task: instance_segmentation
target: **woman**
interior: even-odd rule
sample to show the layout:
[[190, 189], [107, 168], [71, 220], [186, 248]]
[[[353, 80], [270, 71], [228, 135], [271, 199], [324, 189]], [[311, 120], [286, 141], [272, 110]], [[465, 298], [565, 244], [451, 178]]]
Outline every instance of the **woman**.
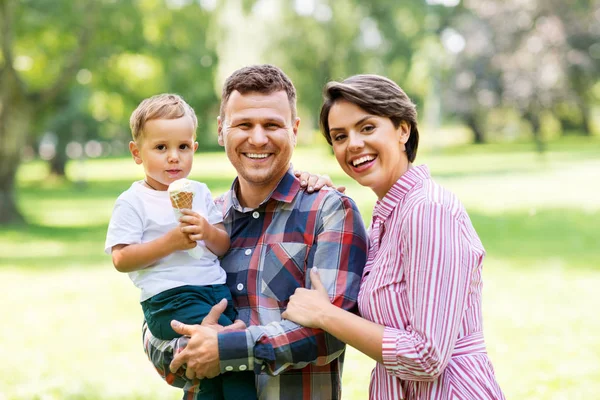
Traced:
[[323, 329], [377, 361], [371, 377], [370, 399], [504, 399], [487, 355], [483, 336], [481, 302], [481, 269], [485, 251], [460, 200], [433, 181], [426, 166], [413, 166], [418, 144], [418, 135], [415, 106], [398, 85], [386, 78], [374, 75], [356, 75], [341, 82], [330, 82], [325, 89], [320, 119], [322, 130], [344, 172], [361, 184], [372, 189], [378, 197], [369, 231], [369, 254], [363, 275], [359, 297], [359, 311], [362, 318], [332, 305], [315, 269], [310, 270], [314, 290], [298, 289], [291, 298], [283, 317], [306, 326]]

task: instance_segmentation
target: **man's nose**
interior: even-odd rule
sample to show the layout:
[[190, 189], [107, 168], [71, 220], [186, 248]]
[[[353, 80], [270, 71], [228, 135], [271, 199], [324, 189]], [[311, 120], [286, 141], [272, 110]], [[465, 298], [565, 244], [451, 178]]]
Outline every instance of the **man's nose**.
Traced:
[[251, 131], [248, 139], [249, 143], [255, 146], [263, 146], [267, 144], [269, 140], [266, 130], [261, 126], [260, 125], [256, 125]]

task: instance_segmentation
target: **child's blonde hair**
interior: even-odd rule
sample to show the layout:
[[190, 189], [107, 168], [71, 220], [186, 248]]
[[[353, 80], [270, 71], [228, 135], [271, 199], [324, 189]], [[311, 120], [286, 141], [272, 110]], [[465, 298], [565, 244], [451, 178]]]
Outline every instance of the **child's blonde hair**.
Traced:
[[180, 118], [186, 115], [192, 119], [194, 130], [194, 139], [196, 136], [196, 130], [198, 123], [194, 110], [185, 102], [180, 95], [166, 93], [153, 96], [142, 101], [133, 112], [130, 118], [130, 126], [133, 139], [136, 142], [142, 138], [144, 125], [148, 121], [156, 119], [175, 119]]

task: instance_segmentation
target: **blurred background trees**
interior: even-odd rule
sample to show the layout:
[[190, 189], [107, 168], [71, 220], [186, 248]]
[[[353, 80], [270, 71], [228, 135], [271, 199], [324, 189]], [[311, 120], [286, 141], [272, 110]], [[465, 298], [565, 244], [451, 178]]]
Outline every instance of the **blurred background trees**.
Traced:
[[547, 139], [563, 134], [590, 136], [598, 133], [597, 111], [600, 95], [600, 0], [431, 0], [391, 1], [275, 0], [96, 0], [0, 0], [0, 223], [22, 221], [15, 202], [15, 177], [20, 160], [38, 157], [48, 161], [51, 173], [62, 178], [69, 159], [123, 155], [127, 152], [129, 114], [143, 98], [163, 91], [180, 93], [195, 108], [199, 121], [198, 137], [200, 151], [217, 147], [215, 121], [218, 112], [221, 81], [238, 66], [267, 61], [282, 67], [293, 80], [299, 92], [298, 103], [304, 128], [300, 143], [314, 142], [323, 83], [358, 73], [384, 74], [399, 83], [418, 105], [425, 128], [434, 132], [442, 125], [458, 125], [468, 132], [472, 143], [513, 140], [532, 141], [541, 152]]

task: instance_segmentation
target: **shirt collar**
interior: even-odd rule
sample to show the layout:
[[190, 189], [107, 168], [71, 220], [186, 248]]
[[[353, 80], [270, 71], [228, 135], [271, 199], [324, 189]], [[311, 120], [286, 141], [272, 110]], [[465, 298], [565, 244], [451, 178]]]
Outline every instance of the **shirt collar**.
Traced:
[[[287, 203], [291, 203], [300, 189], [300, 183], [293, 173], [293, 167], [290, 163], [290, 167], [281, 179], [275, 188], [259, 206], [260, 207], [271, 199]], [[247, 212], [253, 210], [253, 209], [241, 206], [237, 196], [237, 191], [239, 187], [239, 179], [237, 176], [232, 184], [230, 190], [225, 197], [225, 216], [233, 208], [240, 212]]]
[[402, 202], [406, 195], [417, 183], [430, 178], [430, 173], [428, 168], [425, 164], [420, 166], [412, 167], [405, 172], [394, 184], [382, 199], [376, 202], [373, 212], [373, 218], [381, 218], [382, 220], [386, 220], [399, 203]]

